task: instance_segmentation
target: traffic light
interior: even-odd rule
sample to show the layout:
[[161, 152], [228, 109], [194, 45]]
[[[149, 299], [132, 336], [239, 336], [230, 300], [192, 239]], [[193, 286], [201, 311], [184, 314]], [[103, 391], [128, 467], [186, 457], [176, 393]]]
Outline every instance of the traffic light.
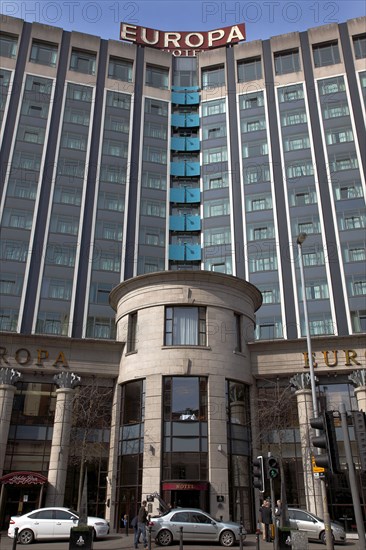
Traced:
[[252, 466], [253, 482], [253, 486], [263, 493], [265, 489], [265, 482], [264, 471], [263, 456], [258, 456], [257, 458], [253, 460]]
[[267, 461], [268, 469], [267, 467], [268, 476], [269, 478], [274, 479], [278, 477], [279, 473], [279, 466], [277, 458], [270, 456]]
[[353, 411], [352, 416], [353, 414], [353, 422], [355, 434], [355, 438], [357, 443], [359, 454], [361, 469], [364, 473], [366, 470], [366, 430], [365, 413], [361, 411]]
[[323, 449], [327, 452], [315, 456], [315, 462], [318, 467], [322, 467], [329, 470], [330, 472], [337, 473], [341, 471], [340, 467], [338, 449], [333, 416], [333, 411], [328, 411], [321, 414], [316, 418], [310, 420], [311, 427], [321, 432], [320, 435], [312, 439], [313, 446], [320, 449]]

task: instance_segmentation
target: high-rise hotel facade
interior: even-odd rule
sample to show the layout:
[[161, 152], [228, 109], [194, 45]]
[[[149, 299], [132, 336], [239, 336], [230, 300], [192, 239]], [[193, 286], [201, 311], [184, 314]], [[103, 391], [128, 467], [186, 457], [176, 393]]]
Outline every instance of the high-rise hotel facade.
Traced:
[[[302, 246], [307, 303], [321, 410], [335, 410], [342, 401], [348, 411], [365, 410], [366, 393], [365, 362], [366, 301], [365, 254], [365, 171], [366, 35], [364, 18], [250, 42], [243, 41], [189, 55], [178, 49], [166, 51], [153, 48], [156, 34], [145, 33], [145, 45], [133, 43], [137, 29], [128, 26], [130, 41], [110, 40], [4, 16], [1, 27], [1, 301], [0, 398], [2, 421], [0, 461], [0, 519], [4, 525], [10, 515], [46, 503], [76, 505], [81, 450], [71, 441], [86, 425], [80, 412], [72, 414], [79, 394], [95, 404], [84, 458], [91, 481], [89, 504], [94, 514], [105, 514], [116, 529], [121, 512], [133, 514], [142, 498], [156, 492], [173, 504], [194, 504], [218, 515], [243, 521], [248, 530], [255, 528], [255, 499], [251, 479], [251, 458], [269, 451], [282, 457], [289, 503], [321, 513], [318, 481], [312, 472], [308, 423], [312, 414], [297, 241], [300, 232], [308, 235]], [[341, 430], [336, 426], [343, 473], [329, 477], [328, 494], [332, 518], [352, 517]], [[281, 398], [293, 405], [280, 413], [283, 423], [271, 425], [263, 404], [276, 416]], [[366, 490], [356, 441], [352, 441], [363, 502], [366, 506]], [[201, 40], [197, 32], [191, 44]]]

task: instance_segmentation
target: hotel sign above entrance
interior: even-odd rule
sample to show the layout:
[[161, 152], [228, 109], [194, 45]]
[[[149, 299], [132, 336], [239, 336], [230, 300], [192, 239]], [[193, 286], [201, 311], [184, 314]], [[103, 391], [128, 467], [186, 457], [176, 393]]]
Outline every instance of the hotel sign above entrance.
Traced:
[[120, 39], [125, 41], [132, 42], [136, 44], [155, 48], [172, 53], [176, 57], [195, 57], [198, 52], [234, 44], [239, 42], [245, 40], [245, 23], [203, 32], [167, 32], [133, 25], [121, 22]]

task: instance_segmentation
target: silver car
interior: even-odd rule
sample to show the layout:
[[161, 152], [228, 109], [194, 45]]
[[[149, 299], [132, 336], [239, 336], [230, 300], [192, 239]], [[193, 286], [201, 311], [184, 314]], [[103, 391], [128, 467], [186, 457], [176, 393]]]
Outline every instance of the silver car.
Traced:
[[[150, 521], [151, 533], [159, 545], [164, 546], [168, 546], [174, 541], [179, 541], [181, 528], [183, 529], [183, 541], [202, 542], [217, 542], [226, 547], [232, 546], [239, 541], [240, 535], [240, 527], [239, 523], [218, 521], [205, 512], [199, 509], [177, 508], [169, 511], [160, 516], [152, 517]], [[242, 527], [242, 540], [244, 540], [247, 532]]]
[[[288, 508], [290, 527], [296, 528], [300, 531], [306, 531], [308, 534], [308, 539], [320, 541], [326, 544], [325, 529], [324, 521], [308, 511], [292, 508]], [[345, 543], [346, 539], [345, 531], [342, 525], [332, 521], [330, 525], [334, 542]]]

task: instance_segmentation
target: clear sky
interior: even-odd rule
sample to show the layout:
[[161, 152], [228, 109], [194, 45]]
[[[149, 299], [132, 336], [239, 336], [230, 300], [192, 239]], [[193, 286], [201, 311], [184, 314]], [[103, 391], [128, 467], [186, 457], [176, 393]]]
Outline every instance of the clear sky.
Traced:
[[33, 22], [39, 22], [64, 28], [66, 30], [73, 30], [113, 39], [119, 39], [119, 25], [121, 21], [137, 25], [168, 31], [199, 31], [220, 28], [242, 22], [246, 23], [247, 40], [264, 39], [280, 34], [305, 30], [312, 27], [333, 23], [343, 22], [349, 19], [366, 15], [366, 0], [306, 0], [294, 1], [270, 0], [226, 1], [192, 0], [185, 1], [179, 0], [97, 0], [0, 0], [1, 13]]

